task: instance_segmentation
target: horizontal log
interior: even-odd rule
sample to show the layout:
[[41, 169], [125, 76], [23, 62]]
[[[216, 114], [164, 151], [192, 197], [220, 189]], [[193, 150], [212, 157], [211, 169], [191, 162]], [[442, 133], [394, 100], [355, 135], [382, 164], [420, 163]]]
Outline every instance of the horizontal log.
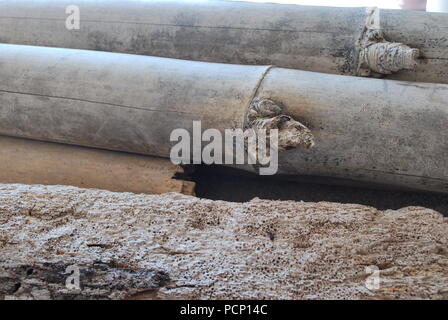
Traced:
[[[369, 206], [323, 202], [270, 201], [257, 199], [242, 203], [209, 200], [174, 194], [152, 196], [55, 186], [0, 185], [0, 299], [364, 299], [447, 299], [448, 275], [448, 219], [433, 210], [413, 206], [395, 210], [381, 211]], [[367, 290], [366, 280], [377, 267], [380, 272], [380, 286], [375, 290]], [[79, 284], [67, 270], [79, 270]]]
[[80, 30], [65, 27], [68, 15], [65, 9], [74, 3], [65, 0], [19, 1], [0, 0], [0, 42], [7, 43], [95, 50], [138, 54], [191, 60], [240, 64], [262, 64], [320, 72], [351, 75], [371, 75], [391, 51], [382, 51], [382, 59], [374, 60], [369, 68], [362, 70], [360, 57], [367, 30], [381, 30], [381, 42], [402, 43], [418, 50], [421, 56], [416, 66], [405, 64], [406, 69], [389, 74], [387, 70], [383, 70], [388, 78], [412, 81], [448, 83], [448, 18], [448, 14], [376, 9], [317, 7], [276, 4], [220, 1], [200, 2], [186, 1], [80, 0], [75, 2], [80, 11]]
[[256, 87], [269, 67], [227, 65], [101, 52], [0, 44], [0, 134], [123, 151], [166, 157], [170, 154], [169, 134], [176, 128], [192, 129], [192, 120], [201, 120], [204, 128], [224, 129], [243, 126], [246, 108], [250, 103]]
[[190, 195], [194, 194], [193, 183], [172, 178], [177, 174], [182, 172], [182, 168], [174, 165], [167, 159], [103, 150], [59, 144], [35, 141], [10, 137], [0, 136], [0, 183], [14, 183], [56, 185], [68, 185], [89, 188], [101, 189], [120, 192], [127, 192], [153, 194], [160, 194], [168, 192], [186, 193]]
[[254, 106], [263, 108], [269, 100], [292, 123], [299, 123], [307, 125], [297, 132], [283, 124], [279, 125], [280, 135], [305, 141], [301, 134], [311, 130], [316, 145], [309, 150], [293, 144], [284, 147], [300, 147], [280, 154], [278, 174], [324, 176], [443, 192], [448, 192], [448, 168], [445, 162], [448, 156], [446, 123], [448, 123], [448, 85], [428, 84], [332, 75], [280, 68], [218, 64], [100, 52], [0, 44], [0, 134], [165, 157], [169, 157], [171, 148], [170, 135], [174, 129], [183, 128], [193, 134], [193, 121], [202, 120], [202, 129], [214, 128], [222, 131], [233, 128], [244, 128], [258, 122], [251, 119]]

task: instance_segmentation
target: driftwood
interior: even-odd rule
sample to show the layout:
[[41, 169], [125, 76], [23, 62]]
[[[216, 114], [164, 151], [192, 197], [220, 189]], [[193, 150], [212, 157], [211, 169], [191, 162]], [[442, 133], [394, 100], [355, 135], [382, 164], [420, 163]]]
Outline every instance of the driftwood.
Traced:
[[9, 183], [41, 184], [56, 185], [69, 185], [90, 188], [103, 189], [112, 191], [157, 194], [169, 192], [176, 192], [193, 195], [194, 183], [186, 181], [173, 179], [175, 175], [183, 172], [182, 168], [174, 165], [167, 159], [74, 146], [0, 136], [0, 183]]
[[41, 1], [24, 0], [18, 1], [0, 0], [0, 42], [4, 43], [34, 45], [119, 52], [193, 60], [242, 64], [262, 64], [320, 72], [351, 75], [386, 76], [391, 79], [443, 83], [448, 83], [448, 14], [362, 8], [339, 8], [221, 1], [203, 2], [177, 1], [83, 0], [76, 1], [80, 15], [80, 29], [66, 28], [66, 21], [72, 21], [66, 10], [72, 1], [49, 0]]
[[[243, 203], [204, 200], [178, 194], [152, 196], [63, 187], [0, 185], [0, 299], [123, 299], [353, 299], [448, 299], [448, 220], [435, 211], [418, 207], [381, 211], [363, 205], [255, 200]], [[379, 280], [378, 287], [372, 287], [372, 277], [375, 270]], [[76, 266], [79, 272], [79, 288], [73, 278]]]
[[[193, 120], [202, 120], [202, 129], [214, 128], [222, 131], [233, 128], [243, 128], [261, 122], [256, 120], [257, 114], [262, 116], [264, 111], [249, 112], [250, 108], [277, 108], [273, 118], [285, 117], [292, 125], [299, 121], [308, 127], [294, 131], [284, 123], [279, 124], [280, 134], [290, 138], [285, 141], [284, 149], [300, 146], [295, 150], [280, 153], [279, 174], [323, 176], [442, 192], [448, 192], [447, 152], [448, 86], [441, 84], [426, 84], [332, 75], [280, 68], [218, 64], [101, 52], [0, 44], [0, 134], [166, 157], [170, 157], [170, 134], [174, 129], [183, 128], [192, 132]], [[311, 146], [306, 136], [299, 136], [309, 129], [314, 139], [314, 148], [306, 149], [299, 145]], [[262, 118], [262, 124], [270, 119]]]

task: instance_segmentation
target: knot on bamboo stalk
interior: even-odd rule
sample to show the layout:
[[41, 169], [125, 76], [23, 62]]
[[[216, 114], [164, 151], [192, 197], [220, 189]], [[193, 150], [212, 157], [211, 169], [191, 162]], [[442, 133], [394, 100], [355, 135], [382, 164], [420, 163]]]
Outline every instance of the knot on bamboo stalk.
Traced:
[[266, 130], [268, 136], [271, 129], [278, 129], [278, 151], [284, 151], [302, 146], [308, 149], [314, 146], [314, 137], [310, 129], [298, 121], [287, 115], [282, 114], [284, 108], [281, 104], [277, 103], [270, 99], [262, 98], [256, 98], [251, 102], [247, 116], [247, 123], [246, 127], [255, 130]]
[[417, 64], [417, 59], [420, 55], [419, 49], [412, 48], [402, 43], [389, 42], [385, 40], [380, 30], [368, 30], [365, 35], [365, 41], [361, 44], [360, 57], [360, 69], [364, 69], [365, 75], [369, 75], [371, 71], [381, 74], [390, 74], [402, 70], [410, 70], [415, 68]]

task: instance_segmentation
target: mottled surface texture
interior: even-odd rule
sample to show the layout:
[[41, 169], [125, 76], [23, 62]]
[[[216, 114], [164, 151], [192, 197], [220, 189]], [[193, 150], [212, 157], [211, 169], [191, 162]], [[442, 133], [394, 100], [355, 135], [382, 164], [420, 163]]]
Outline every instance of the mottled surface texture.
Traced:
[[[0, 185], [0, 296], [8, 298], [114, 298], [160, 299], [169, 298], [261, 298], [274, 299], [359, 298], [363, 299], [384, 298], [448, 298], [448, 220], [435, 211], [418, 207], [381, 211], [366, 206], [325, 202], [315, 203], [258, 200], [242, 203], [206, 200], [174, 193], [159, 196], [141, 195], [55, 186]], [[65, 287], [65, 267], [76, 264], [80, 267], [82, 290], [70, 290]], [[380, 289], [371, 291], [365, 287], [365, 267], [375, 264], [380, 270]]]
[[404, 70], [387, 76], [387, 78], [422, 82], [447, 83], [448, 79], [448, 21], [447, 14], [399, 10], [325, 7], [304, 6], [273, 3], [258, 3], [223, 1], [200, 1], [76, 0], [80, 10], [80, 30], [70, 30], [64, 25], [67, 18], [66, 7], [74, 3], [70, 0], [0, 0], [0, 43], [6, 43], [118, 52], [201, 61], [241, 64], [268, 65], [335, 74], [357, 74], [357, 43], [366, 26], [371, 24], [384, 33], [385, 40], [404, 44], [420, 50], [422, 54], [415, 70]]

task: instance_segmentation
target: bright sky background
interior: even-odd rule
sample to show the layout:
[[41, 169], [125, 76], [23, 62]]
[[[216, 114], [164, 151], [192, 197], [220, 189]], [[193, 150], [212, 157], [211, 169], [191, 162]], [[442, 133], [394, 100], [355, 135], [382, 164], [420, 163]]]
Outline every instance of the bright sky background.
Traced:
[[375, 7], [391, 9], [400, 9], [400, 4], [403, 0], [238, 0], [240, 1], [263, 2], [267, 2], [295, 4], [305, 5], [326, 6], [356, 7]]

